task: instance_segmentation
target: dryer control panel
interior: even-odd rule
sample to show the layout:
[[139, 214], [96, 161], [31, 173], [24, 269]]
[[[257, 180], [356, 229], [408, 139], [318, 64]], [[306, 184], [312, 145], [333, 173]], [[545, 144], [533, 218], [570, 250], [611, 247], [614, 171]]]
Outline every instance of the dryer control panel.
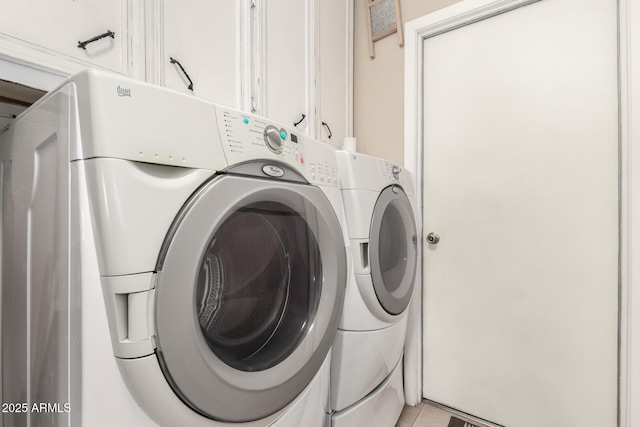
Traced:
[[389, 161], [383, 160], [379, 160], [378, 164], [380, 176], [382, 179], [391, 183], [399, 182], [402, 169], [397, 165]]
[[341, 150], [336, 152], [337, 161], [340, 167], [340, 181], [342, 190], [350, 189], [359, 190], [366, 190], [379, 192], [384, 188], [390, 185], [398, 185], [402, 187], [407, 195], [414, 195], [413, 183], [413, 179], [409, 172], [397, 164], [391, 161], [378, 158], [359, 153], [353, 153]]
[[293, 167], [306, 177], [309, 182], [319, 185], [338, 187], [337, 167], [333, 149], [300, 133], [296, 130], [278, 124], [263, 117], [216, 105], [216, 116], [220, 137], [228, 165], [256, 159], [273, 159], [287, 164]]
[[409, 194], [413, 195], [413, 184], [412, 179], [406, 170], [391, 161], [380, 159], [378, 161], [378, 170], [381, 183], [387, 185], [398, 184]]

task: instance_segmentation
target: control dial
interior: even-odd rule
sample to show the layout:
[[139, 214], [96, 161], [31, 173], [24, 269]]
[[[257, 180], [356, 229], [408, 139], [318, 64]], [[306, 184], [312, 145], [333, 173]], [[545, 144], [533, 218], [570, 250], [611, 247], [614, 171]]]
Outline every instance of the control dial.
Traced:
[[400, 167], [396, 165], [393, 165], [392, 169], [392, 173], [393, 177], [397, 180], [399, 179], [399, 175], [401, 171]]
[[265, 126], [263, 133], [263, 138], [267, 147], [273, 152], [277, 154], [282, 153], [283, 149], [283, 138], [281, 137], [281, 133], [279, 129], [272, 125]]

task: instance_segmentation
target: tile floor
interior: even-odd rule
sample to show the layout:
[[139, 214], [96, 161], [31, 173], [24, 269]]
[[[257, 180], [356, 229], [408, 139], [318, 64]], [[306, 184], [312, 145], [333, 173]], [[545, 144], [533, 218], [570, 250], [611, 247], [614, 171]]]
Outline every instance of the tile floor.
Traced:
[[[422, 403], [414, 407], [405, 406], [395, 427], [448, 427], [452, 416], [453, 416], [469, 423], [469, 425], [474, 426], [483, 427], [484, 424], [464, 419], [462, 416], [450, 413], [440, 408], [431, 405], [427, 403]], [[451, 425], [460, 425], [455, 423]]]

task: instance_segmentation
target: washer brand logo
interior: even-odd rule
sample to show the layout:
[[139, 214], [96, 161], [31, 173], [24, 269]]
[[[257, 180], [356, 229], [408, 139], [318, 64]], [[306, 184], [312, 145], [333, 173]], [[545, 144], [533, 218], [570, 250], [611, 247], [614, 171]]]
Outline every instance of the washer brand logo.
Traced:
[[123, 97], [127, 97], [125, 96], [131, 97], [131, 89], [126, 89], [119, 86], [117, 88], [117, 92], [118, 96]]
[[284, 175], [284, 171], [282, 168], [272, 165], [264, 165], [262, 169], [265, 174], [272, 177], [281, 177]]

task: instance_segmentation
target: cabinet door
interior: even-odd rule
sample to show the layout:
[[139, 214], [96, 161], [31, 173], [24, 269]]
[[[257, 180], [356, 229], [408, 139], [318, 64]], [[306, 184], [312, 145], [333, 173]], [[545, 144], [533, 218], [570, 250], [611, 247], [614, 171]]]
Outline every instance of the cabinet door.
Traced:
[[[163, 82], [164, 86], [218, 103], [234, 107], [240, 107], [241, 87], [241, 50], [240, 39], [242, 23], [241, 14], [242, 6], [240, 1], [218, 0], [199, 0], [185, 3], [177, 0], [165, 0], [164, 5], [163, 16], [163, 32], [164, 46], [160, 65], [163, 72]], [[186, 76], [185, 71], [193, 83], [193, 90], [187, 89], [190, 83]], [[181, 63], [171, 63], [170, 58], [173, 58]]]
[[[94, 0], [75, 1], [63, 0], [22, 0], [18, 1], [0, 0], [0, 39], [11, 44], [12, 50], [24, 51], [28, 49], [32, 53], [29, 57], [38, 61], [44, 52], [87, 65], [97, 65], [117, 72], [128, 73], [128, 42], [127, 23], [129, 12], [129, 2], [125, 0], [108, 1]], [[79, 42], [88, 40], [108, 32], [114, 32], [113, 37], [107, 36], [86, 45], [86, 49], [78, 48]]]
[[[308, 10], [311, 1], [269, 0], [261, 0], [257, 4], [262, 14], [263, 31], [261, 31], [263, 51], [262, 81], [258, 82], [264, 86], [261, 94], [264, 98], [258, 102], [258, 113], [263, 114], [276, 121], [291, 126], [304, 114], [307, 118], [298, 125], [298, 129], [309, 134], [311, 130], [310, 123], [312, 113], [310, 96], [313, 89], [314, 79], [311, 68], [313, 52], [309, 47], [311, 43], [311, 33], [308, 29]], [[260, 105], [264, 107], [260, 112]]]
[[350, 16], [349, 9], [349, 3], [342, 0], [321, 0], [319, 4], [319, 60], [318, 106], [319, 126], [317, 132], [317, 138], [341, 146], [343, 139], [349, 130], [349, 120], [348, 109], [350, 94], [348, 90], [349, 84], [349, 67], [350, 43], [348, 17]]

